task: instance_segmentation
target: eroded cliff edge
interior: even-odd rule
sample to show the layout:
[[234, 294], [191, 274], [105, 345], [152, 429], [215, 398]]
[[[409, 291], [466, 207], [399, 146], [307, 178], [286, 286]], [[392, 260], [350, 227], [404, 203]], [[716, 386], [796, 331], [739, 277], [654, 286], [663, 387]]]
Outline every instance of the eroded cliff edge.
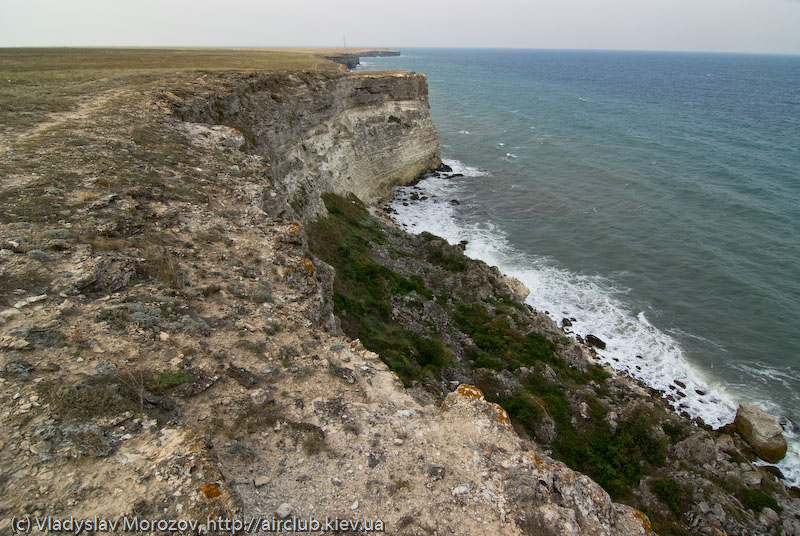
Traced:
[[351, 193], [367, 203], [390, 194], [392, 186], [411, 183], [424, 173], [440, 165], [441, 157], [437, 133], [430, 117], [425, 75], [408, 72], [385, 73], [332, 74], [308, 73], [233, 75], [206, 89], [205, 94], [173, 99], [177, 116], [187, 121], [231, 126], [242, 132], [246, 140], [246, 151], [263, 156], [272, 176], [276, 178], [273, 191], [260, 202], [266, 213], [307, 220], [325, 212], [320, 195], [326, 191], [345, 196]]
[[[646, 534], [650, 523], [640, 511], [614, 502], [596, 483], [548, 456], [568, 424], [581, 431], [649, 416], [645, 438], [660, 442], [654, 421], [676, 436], [660, 481], [677, 508], [659, 498], [651, 480], [643, 479], [640, 491], [665, 517], [678, 516], [701, 532], [793, 533], [797, 527], [797, 504], [768, 474], [743, 458], [733, 437], [714, 435], [660, 411], [649, 394], [623, 378], [598, 373], [587, 349], [565, 339], [555, 324], [525, 307], [499, 273], [431, 236], [413, 237], [373, 219], [349, 193], [376, 200], [393, 181], [407, 182], [438, 163], [438, 146], [428, 115], [423, 76], [408, 74], [253, 74], [161, 77], [133, 90], [90, 92], [77, 109], [53, 115], [34, 127], [1, 133], [2, 156], [0, 329], [2, 425], [7, 434], [0, 451], [5, 517], [22, 514], [200, 519], [216, 515], [383, 520], [386, 532], [412, 534]], [[408, 390], [380, 357], [338, 330], [353, 328], [334, 317], [337, 293], [364, 314], [375, 314], [409, 332], [396, 339], [426, 358], [407, 369], [391, 364], [413, 388]], [[489, 355], [476, 367], [470, 353], [503, 341], [532, 340], [546, 359], [532, 365], [514, 353], [500, 371]], [[485, 398], [526, 396], [540, 435], [525, 440], [519, 408], [509, 407], [514, 419]], [[748, 488], [770, 491], [784, 510], [780, 516], [765, 505], [746, 507], [717, 481], [738, 491], [746, 478]], [[313, 226], [335, 233], [326, 243], [341, 261], [334, 272]], [[561, 416], [535, 410], [544, 399], [533, 387], [563, 403]], [[335, 280], [352, 267], [361, 285], [343, 289]], [[387, 300], [351, 294], [369, 287]], [[614, 416], [602, 411], [612, 401], [623, 409]], [[452, 308], [463, 312], [460, 323], [447, 320]], [[467, 380], [480, 383], [485, 392], [461, 385]]]

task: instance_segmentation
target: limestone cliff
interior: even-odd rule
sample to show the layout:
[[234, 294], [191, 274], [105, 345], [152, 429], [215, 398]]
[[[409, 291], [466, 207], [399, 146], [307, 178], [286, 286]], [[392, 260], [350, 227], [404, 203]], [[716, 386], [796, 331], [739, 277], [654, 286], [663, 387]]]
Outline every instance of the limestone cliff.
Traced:
[[406, 72], [360, 73], [352, 75], [309, 73], [229, 76], [210, 87], [211, 94], [175, 102], [177, 113], [183, 120], [228, 125], [241, 131], [247, 140], [247, 151], [264, 156], [276, 181], [274, 195], [263, 199], [263, 208], [268, 212], [305, 220], [325, 212], [319, 194], [329, 192], [345, 195], [352, 193], [367, 203], [388, 195], [393, 185], [407, 184], [440, 164], [440, 152], [437, 133], [429, 115], [426, 81], [424, 75]]

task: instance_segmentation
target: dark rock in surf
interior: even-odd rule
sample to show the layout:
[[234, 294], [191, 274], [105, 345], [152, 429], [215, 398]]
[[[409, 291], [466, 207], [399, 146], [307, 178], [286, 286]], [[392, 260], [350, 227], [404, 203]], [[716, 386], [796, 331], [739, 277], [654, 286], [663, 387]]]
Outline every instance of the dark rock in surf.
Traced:
[[606, 349], [606, 344], [603, 340], [596, 336], [592, 334], [587, 334], [585, 340], [587, 345], [596, 347], [600, 349]]
[[772, 475], [777, 479], [784, 480], [785, 476], [781, 470], [781, 469], [775, 466], [771, 465], [764, 465], [759, 467]]
[[453, 171], [453, 169], [449, 166], [443, 163], [439, 166], [439, 167], [435, 169], [435, 171], [449, 173]]

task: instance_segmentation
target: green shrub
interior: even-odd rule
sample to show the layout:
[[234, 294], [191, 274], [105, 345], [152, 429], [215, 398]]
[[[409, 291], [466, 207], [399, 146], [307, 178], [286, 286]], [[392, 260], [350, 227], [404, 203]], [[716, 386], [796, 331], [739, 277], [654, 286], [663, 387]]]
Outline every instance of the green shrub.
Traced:
[[154, 394], [159, 395], [184, 383], [189, 382], [192, 380], [191, 376], [181, 371], [173, 371], [163, 370], [161, 373], [150, 378], [146, 385], [146, 389]]
[[346, 199], [332, 194], [323, 194], [323, 200], [329, 213], [328, 217], [312, 223], [308, 228], [309, 244], [313, 252], [336, 269], [333, 298], [334, 309], [346, 334], [351, 337], [360, 339], [366, 348], [379, 354], [391, 369], [397, 373], [406, 385], [423, 380], [439, 380], [440, 368], [453, 362], [452, 352], [435, 337], [426, 337], [402, 328], [392, 319], [391, 295], [408, 295], [413, 292], [430, 299], [433, 295], [419, 276], [406, 278], [375, 262], [370, 255], [371, 243], [386, 243], [385, 232], [376, 221], [370, 218], [362, 203], [355, 198]]
[[510, 324], [508, 316], [490, 312], [483, 304], [475, 303], [455, 302], [453, 315], [459, 329], [471, 337], [480, 350], [467, 357], [475, 361], [474, 365], [477, 369], [482, 367], [499, 370], [505, 369], [514, 370], [522, 366], [531, 366], [541, 361], [554, 364], [559, 367], [566, 366], [555, 354], [553, 344], [543, 335], [533, 332], [524, 335]]
[[540, 424], [541, 420], [544, 416], [544, 412], [541, 406], [536, 402], [532, 400], [530, 396], [524, 394], [520, 396], [506, 397], [500, 398], [499, 403], [506, 411], [511, 419], [513, 424], [520, 426], [530, 434]]
[[429, 244], [426, 247], [428, 261], [450, 272], [458, 273], [466, 271], [468, 265], [466, 260], [462, 255], [449, 253], [445, 249], [446, 245], [438, 246]]
[[506, 367], [506, 362], [485, 351], [475, 348], [469, 348], [466, 353], [466, 357], [472, 364], [475, 369], [482, 368], [498, 371], [504, 370]]
[[656, 494], [662, 502], [664, 502], [673, 513], [680, 514], [686, 510], [687, 500], [690, 494], [686, 486], [682, 485], [669, 476], [662, 476], [649, 481], [649, 487], [652, 492]]
[[747, 508], [756, 511], [761, 511], [764, 507], [768, 507], [776, 512], [780, 513], [783, 509], [777, 502], [775, 498], [760, 490], [756, 489], [749, 489], [743, 488], [738, 494], [742, 504]]
[[662, 430], [674, 441], [677, 442], [688, 436], [688, 432], [684, 426], [671, 420], [665, 420], [661, 425]]
[[574, 469], [589, 475], [616, 499], [630, 495], [630, 488], [636, 485], [649, 468], [662, 465], [666, 458], [666, 446], [664, 441], [655, 439], [652, 434], [653, 420], [641, 406], [626, 419], [618, 421], [616, 430], [614, 434], [605, 418], [606, 410], [600, 403], [591, 398], [587, 399], [590, 409], [589, 421], [581, 422], [580, 430], [572, 424], [573, 413], [562, 386], [551, 384], [539, 375], [530, 375], [524, 389], [542, 401], [547, 412], [555, 422], [557, 437], [552, 446], [555, 457]]

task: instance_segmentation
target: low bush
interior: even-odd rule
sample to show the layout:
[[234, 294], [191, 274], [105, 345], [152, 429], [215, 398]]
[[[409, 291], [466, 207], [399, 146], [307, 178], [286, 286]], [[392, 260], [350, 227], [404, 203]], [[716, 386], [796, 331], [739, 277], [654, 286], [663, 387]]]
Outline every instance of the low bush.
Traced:
[[679, 514], [685, 511], [690, 493], [688, 489], [669, 476], [662, 476], [651, 480], [648, 484], [652, 492], [659, 497], [659, 499], [667, 505], [671, 512], [675, 514]]
[[365, 347], [379, 354], [391, 369], [397, 373], [407, 386], [414, 381], [438, 380], [441, 368], [453, 362], [452, 352], [435, 337], [426, 337], [402, 328], [392, 319], [391, 295], [406, 295], [412, 292], [428, 298], [433, 297], [420, 277], [405, 278], [374, 261], [370, 254], [371, 244], [386, 242], [385, 231], [371, 218], [361, 202], [352, 197], [347, 199], [331, 194], [323, 194], [323, 200], [329, 213], [328, 217], [317, 221], [308, 227], [309, 245], [314, 253], [336, 269], [333, 298], [334, 309], [346, 334], [351, 337], [360, 338]]
[[151, 377], [147, 382], [145, 386], [147, 390], [156, 395], [160, 395], [184, 383], [189, 382], [192, 380], [191, 376], [181, 371], [172, 371], [164, 370], [157, 375]]
[[744, 506], [749, 509], [756, 511], [761, 511], [764, 507], [768, 507], [776, 512], [780, 513], [783, 509], [777, 502], [775, 498], [760, 490], [743, 488], [738, 494], [739, 498]]

